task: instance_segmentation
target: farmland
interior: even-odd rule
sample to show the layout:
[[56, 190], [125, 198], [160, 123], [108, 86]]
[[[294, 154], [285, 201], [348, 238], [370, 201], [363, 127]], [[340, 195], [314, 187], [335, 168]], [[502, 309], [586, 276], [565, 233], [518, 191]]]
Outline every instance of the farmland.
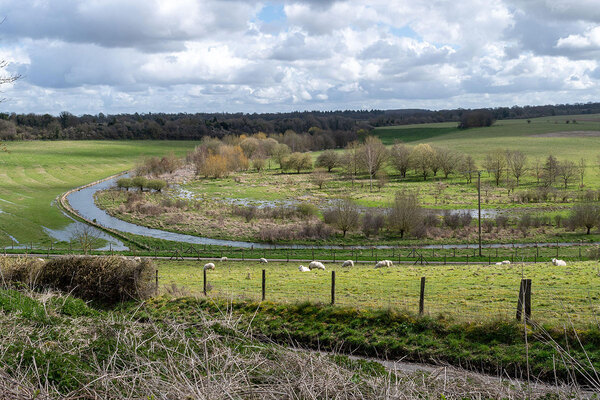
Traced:
[[[266, 300], [278, 303], [296, 303], [304, 301], [329, 304], [331, 297], [331, 271], [336, 271], [336, 304], [361, 309], [392, 309], [417, 313], [419, 305], [420, 277], [426, 277], [425, 302], [425, 312], [434, 318], [439, 315], [461, 321], [482, 321], [492, 319], [514, 320], [520, 282], [524, 278], [533, 279], [532, 302], [533, 315], [537, 322], [562, 325], [571, 321], [579, 326], [594, 325], [600, 314], [598, 303], [600, 296], [600, 272], [597, 262], [569, 262], [566, 267], [556, 267], [549, 263], [535, 264], [486, 265], [478, 264], [462, 265], [458, 264], [425, 266], [405, 264], [389, 268], [373, 269], [374, 263], [358, 264], [352, 268], [340, 268], [341, 263], [326, 265], [327, 271], [298, 272], [298, 263], [272, 262], [260, 265], [257, 261], [237, 262], [228, 261], [216, 263], [216, 269], [207, 273], [208, 295], [212, 297], [261, 300], [262, 268], [266, 274]], [[202, 295], [203, 287], [202, 261], [160, 261], [158, 265], [160, 283], [163, 293], [178, 289], [183, 293]]]
[[58, 195], [71, 189], [131, 168], [141, 157], [165, 154], [172, 151], [181, 156], [195, 144], [193, 142], [119, 141], [31, 141], [29, 142], [10, 142], [7, 147], [9, 152], [0, 154], [0, 245], [8, 245], [12, 243], [11, 236], [21, 243], [34, 242], [40, 244], [47, 244], [52, 240], [42, 227], [59, 230], [71, 223], [53, 203]]

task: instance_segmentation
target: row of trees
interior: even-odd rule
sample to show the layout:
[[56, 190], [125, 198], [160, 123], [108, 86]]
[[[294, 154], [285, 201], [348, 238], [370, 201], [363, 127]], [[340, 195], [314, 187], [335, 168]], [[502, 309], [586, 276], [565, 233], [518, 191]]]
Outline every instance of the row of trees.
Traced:
[[158, 179], [148, 179], [142, 176], [137, 176], [133, 178], [121, 178], [117, 180], [117, 187], [120, 189], [126, 189], [128, 192], [130, 188], [136, 188], [142, 191], [145, 189], [150, 190], [154, 190], [160, 192], [167, 187], [166, 181]]

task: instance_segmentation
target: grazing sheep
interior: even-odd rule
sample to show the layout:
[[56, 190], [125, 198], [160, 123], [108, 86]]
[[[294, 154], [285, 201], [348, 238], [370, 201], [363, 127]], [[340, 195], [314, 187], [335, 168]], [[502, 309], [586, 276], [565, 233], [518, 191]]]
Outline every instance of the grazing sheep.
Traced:
[[220, 261], [223, 262], [229, 260], [227, 259], [229, 258], [224, 256], [220, 258]]
[[394, 266], [393, 265], [393, 262], [390, 260], [380, 260], [382, 261], [377, 262], [375, 266], [375, 268], [390, 267]]
[[309, 272], [310, 270], [309, 268], [302, 265], [300, 265], [298, 269], [299, 269], [300, 272]]
[[508, 260], [504, 260], [503, 259], [502, 264], [507, 265], [511, 264], [512, 263]]
[[213, 263], [208, 263], [204, 265], [204, 270], [214, 270], [215, 268], [215, 264]]
[[36, 260], [41, 262], [45, 262], [45, 260], [41, 258], [37, 258]]
[[554, 258], [552, 260], [553, 265], [558, 266], [566, 266], [566, 262], [563, 260], [558, 259]]
[[261, 258], [260, 257], [259, 262], [264, 264], [268, 263], [267, 259], [265, 258]]
[[312, 261], [309, 265], [308, 269], [309, 268], [311, 270], [316, 269], [325, 270], [325, 267], [323, 263], [316, 261]]
[[501, 262], [496, 262], [495, 265], [500, 266], [504, 264]]
[[354, 267], [354, 262], [351, 260], [347, 260], [343, 262], [342, 267]]

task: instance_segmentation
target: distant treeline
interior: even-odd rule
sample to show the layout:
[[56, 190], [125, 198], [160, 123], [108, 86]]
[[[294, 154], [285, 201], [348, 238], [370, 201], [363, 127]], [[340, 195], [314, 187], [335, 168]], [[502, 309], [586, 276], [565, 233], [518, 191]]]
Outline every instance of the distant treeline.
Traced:
[[331, 111], [315, 111], [283, 113], [248, 114], [238, 113], [189, 113], [170, 114], [160, 113], [107, 115], [101, 114], [76, 116], [68, 112], [62, 112], [59, 116], [30, 114], [0, 113], [0, 140], [36, 140], [133, 139], [198, 140], [205, 136], [222, 137], [229, 134], [251, 134], [262, 132], [269, 134], [281, 134], [289, 130], [299, 133], [317, 133], [328, 136], [336, 147], [343, 147], [350, 141], [367, 133], [375, 127], [438, 122], [460, 122], [465, 120], [466, 115], [475, 111], [484, 111], [492, 120], [541, 117], [545, 116], [591, 114], [600, 113], [600, 103], [585, 103], [587, 104], [500, 107], [491, 109], [474, 110], [460, 109], [434, 111], [414, 109], [397, 110]]

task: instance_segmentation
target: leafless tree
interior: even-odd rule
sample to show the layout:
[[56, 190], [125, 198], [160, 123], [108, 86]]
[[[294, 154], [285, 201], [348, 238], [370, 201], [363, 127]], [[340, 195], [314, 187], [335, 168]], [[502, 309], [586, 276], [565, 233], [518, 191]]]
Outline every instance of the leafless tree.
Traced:
[[310, 179], [320, 190], [327, 181], [329, 177], [327, 172], [325, 170], [321, 169], [315, 169], [311, 174]]
[[316, 166], [324, 168], [327, 168], [328, 172], [331, 172], [332, 169], [336, 167], [340, 164], [340, 158], [338, 153], [334, 150], [326, 150], [318, 156], [316, 162]]
[[341, 163], [344, 169], [346, 174], [351, 178], [352, 187], [354, 187], [355, 178], [360, 168], [360, 146], [358, 142], [355, 141], [350, 143], [346, 146], [346, 149], [341, 158]]
[[572, 208], [571, 215], [571, 221], [575, 227], [583, 227], [587, 229], [587, 234], [590, 234], [592, 228], [598, 225], [600, 221], [600, 206], [596, 204], [586, 203], [588, 204], [580, 204], [576, 205]]
[[542, 178], [543, 174], [543, 169], [541, 161], [539, 157], [535, 158], [532, 169], [533, 175], [536, 178], [538, 186], [540, 183], [540, 179]]
[[388, 151], [379, 138], [372, 136], [368, 136], [365, 140], [364, 144], [361, 146], [360, 155], [360, 159], [362, 164], [369, 175], [370, 187], [371, 192], [373, 188], [373, 179], [377, 173], [384, 165], [388, 158]]
[[520, 179], [524, 174], [526, 170], [527, 166], [527, 156], [522, 151], [516, 150], [511, 151], [507, 150], [506, 156], [509, 169], [516, 181], [516, 186], [519, 186]]
[[427, 180], [428, 175], [431, 171], [431, 162], [434, 157], [434, 151], [432, 147], [428, 144], [419, 144], [412, 150], [410, 160], [411, 158], [411, 164], [417, 173], [419, 173], [423, 178], [423, 180]]
[[400, 143], [396, 143], [392, 148], [390, 154], [390, 163], [400, 174], [402, 178], [405, 178], [407, 172], [410, 167], [410, 156], [411, 150], [407, 145]]
[[579, 161], [577, 168], [577, 171], [579, 175], [580, 179], [580, 187], [583, 188], [584, 186], [584, 178], [586, 170], [587, 165], [586, 164], [586, 160], [583, 158], [582, 157]]
[[388, 222], [389, 229], [399, 233], [401, 238], [403, 238], [405, 234], [411, 232], [418, 224], [422, 218], [422, 210], [419, 204], [418, 196], [414, 193], [406, 192], [402, 191], [397, 193], [389, 211]]
[[547, 158], [543, 167], [543, 171], [542, 175], [543, 181], [546, 186], [549, 186], [553, 184], [558, 176], [559, 171], [559, 163], [557, 159], [553, 155], [549, 155]]
[[472, 181], [473, 174], [477, 172], [477, 166], [472, 156], [470, 155], [466, 155], [462, 160], [460, 167], [462, 175], [464, 176], [467, 182], [467, 183], [471, 183]]
[[358, 206], [349, 198], [343, 198], [336, 201], [330, 211], [331, 220], [332, 224], [342, 231], [344, 238], [347, 232], [357, 227], [360, 220], [360, 215]]
[[444, 178], [447, 179], [449, 175], [455, 171], [460, 162], [461, 158], [460, 154], [450, 149], [443, 147], [436, 147], [435, 150], [435, 159], [437, 164], [444, 174]]
[[496, 186], [499, 186], [499, 183], [506, 168], [506, 159], [505, 154], [502, 150], [497, 150], [487, 154], [484, 163], [486, 170], [493, 175]]
[[79, 223], [74, 231], [71, 236], [71, 241], [79, 245], [81, 249], [86, 255], [93, 249], [99, 245], [100, 238], [98, 230], [84, 223]]
[[558, 163], [557, 174], [562, 180], [564, 184], [564, 188], [566, 189], [570, 181], [576, 177], [577, 173], [577, 167], [574, 161], [566, 160]]

